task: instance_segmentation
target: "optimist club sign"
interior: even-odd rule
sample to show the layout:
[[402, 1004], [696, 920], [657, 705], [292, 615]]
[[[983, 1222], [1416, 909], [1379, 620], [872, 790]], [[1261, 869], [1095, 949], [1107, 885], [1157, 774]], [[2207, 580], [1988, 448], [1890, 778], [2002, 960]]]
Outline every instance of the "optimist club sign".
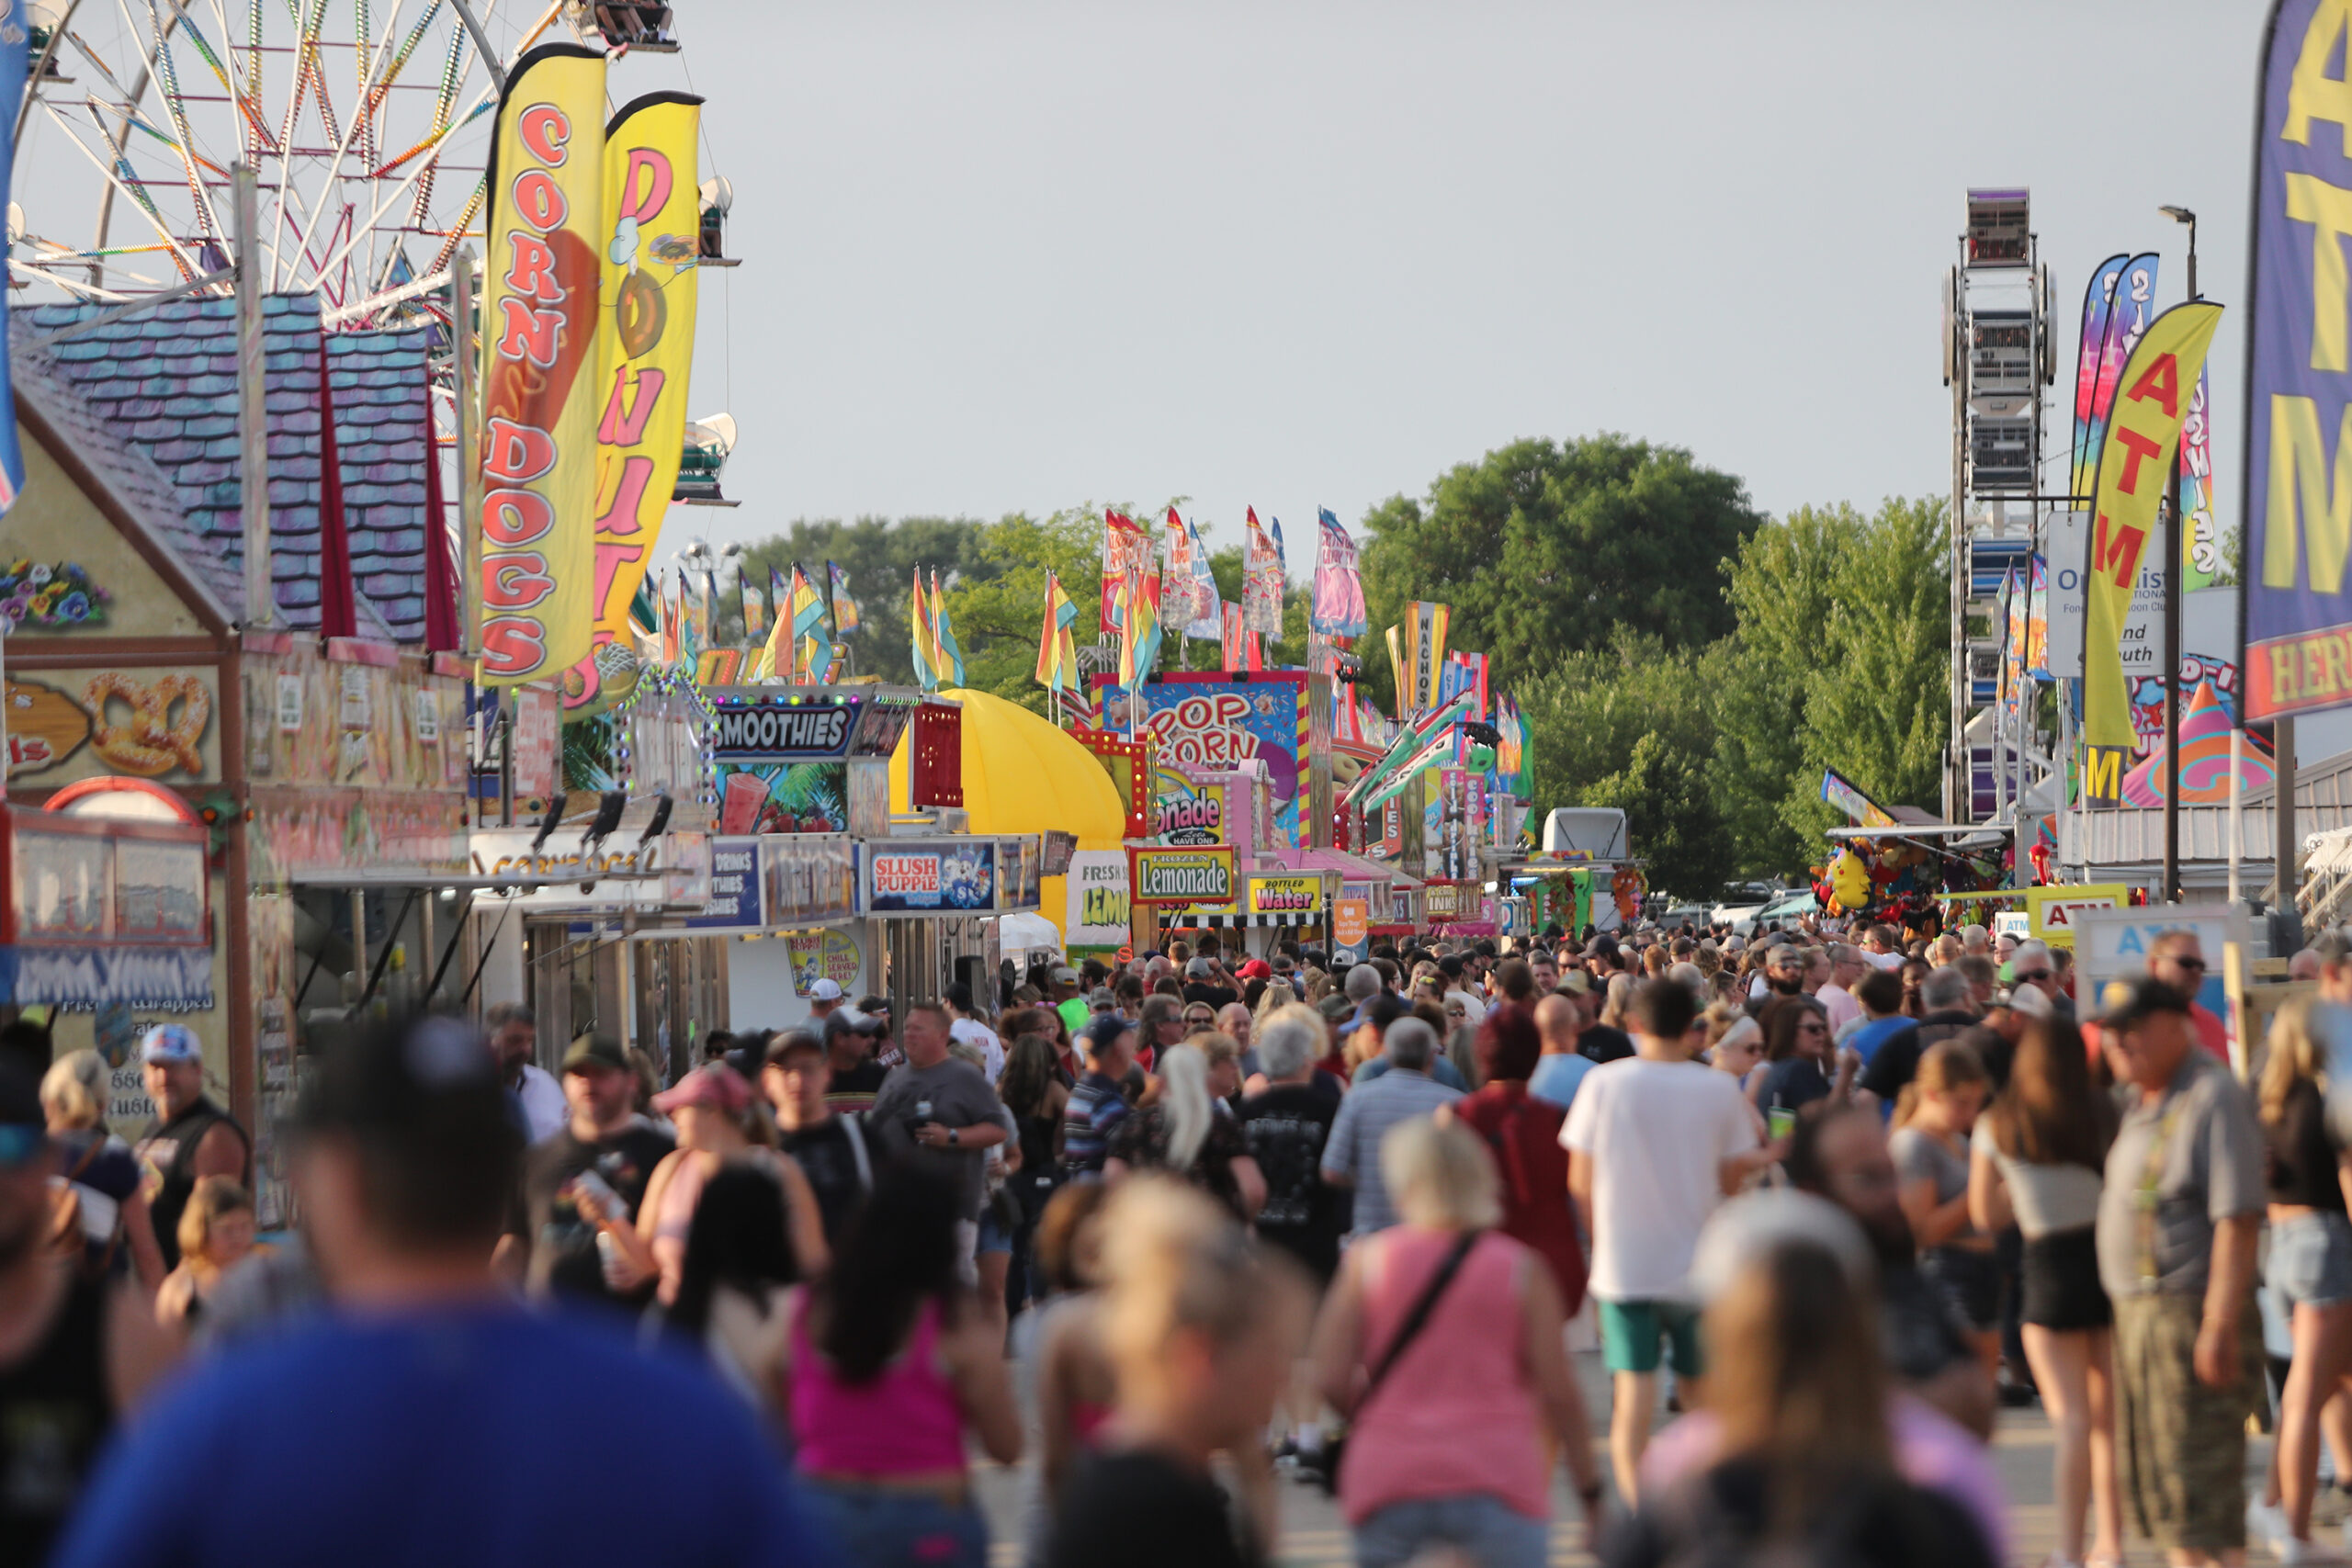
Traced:
[[1159, 906], [1199, 904], [1222, 905], [1233, 903], [1236, 879], [1236, 852], [1231, 845], [1189, 847], [1134, 847], [1129, 850], [1132, 903]]

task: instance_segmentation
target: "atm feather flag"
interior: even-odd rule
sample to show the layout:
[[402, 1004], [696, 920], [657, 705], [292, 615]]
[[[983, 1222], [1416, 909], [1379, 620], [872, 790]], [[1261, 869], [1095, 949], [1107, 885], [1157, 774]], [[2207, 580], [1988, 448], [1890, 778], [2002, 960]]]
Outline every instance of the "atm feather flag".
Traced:
[[605, 56], [576, 45], [552, 43], [527, 52], [509, 74], [497, 114], [486, 181], [491, 193], [481, 314], [481, 579], [470, 590], [481, 597], [481, 683], [502, 687], [555, 675], [589, 655], [597, 617], [595, 530], [599, 266], [604, 182]]
[[2352, 537], [2352, 329], [2347, 329], [2346, 236], [2352, 235], [2352, 91], [2344, 62], [2352, 19], [2344, 0], [2277, 0], [2266, 38], [2256, 125], [2243, 502], [2242, 614], [2244, 717], [2256, 722], [2352, 705], [2352, 604], [2344, 578]]
[[2120, 646], [2122, 626], [2142, 570], [2162, 570], [2162, 558], [2151, 547], [2158, 533], [2157, 513], [2173, 469], [2179, 434], [2222, 309], [2218, 304], [2193, 302], [2177, 306], [2158, 317], [2141, 338], [2122, 369], [2102, 443], [2098, 468], [2087, 570], [2085, 643], [2084, 745], [2100, 754], [2086, 773], [2093, 798], [2113, 798], [2102, 791], [2109, 766], [2136, 743]]
[[695, 329], [699, 209], [696, 151], [701, 99], [688, 93], [661, 92], [633, 99], [605, 128], [602, 193], [596, 234], [601, 250], [601, 309], [596, 336], [595, 612], [594, 649], [565, 688], [565, 709], [576, 716], [626, 698], [636, 676], [629, 660], [608, 652], [605, 645], [627, 642], [626, 612], [657, 542], [680, 469]]

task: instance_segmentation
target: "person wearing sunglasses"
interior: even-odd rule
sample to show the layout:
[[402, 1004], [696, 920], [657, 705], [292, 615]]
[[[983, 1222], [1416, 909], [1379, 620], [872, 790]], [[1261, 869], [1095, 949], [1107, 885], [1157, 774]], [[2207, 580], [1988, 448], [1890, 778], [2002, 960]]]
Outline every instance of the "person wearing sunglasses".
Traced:
[[2191, 1020], [2198, 1041], [2206, 1050], [2226, 1064], [2230, 1059], [2228, 1032], [2222, 1020], [2197, 999], [2205, 980], [2208, 967], [2198, 935], [2193, 931], [2178, 931], [2164, 933], [2152, 946], [2148, 967], [2150, 976], [2170, 987], [2189, 999]]

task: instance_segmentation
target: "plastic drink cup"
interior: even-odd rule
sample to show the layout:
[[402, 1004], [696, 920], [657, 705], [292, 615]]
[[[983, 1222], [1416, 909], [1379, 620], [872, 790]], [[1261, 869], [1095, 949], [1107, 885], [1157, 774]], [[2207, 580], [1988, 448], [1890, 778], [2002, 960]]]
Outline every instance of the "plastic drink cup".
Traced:
[[756, 773], [738, 772], [728, 775], [722, 802], [720, 832], [731, 835], [748, 834], [756, 830], [760, 814], [769, 796], [769, 783]]
[[1767, 1115], [1770, 1135], [1775, 1141], [1787, 1137], [1793, 1132], [1798, 1115], [1794, 1110], [1775, 1106], [1769, 1111]]

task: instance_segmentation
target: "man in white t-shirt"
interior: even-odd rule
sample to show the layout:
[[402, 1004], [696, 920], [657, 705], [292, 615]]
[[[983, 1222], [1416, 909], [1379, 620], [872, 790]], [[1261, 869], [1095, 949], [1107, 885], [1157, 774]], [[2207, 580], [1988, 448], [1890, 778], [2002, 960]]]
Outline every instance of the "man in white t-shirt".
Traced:
[[1661, 977], [1635, 987], [1627, 1015], [1636, 1055], [1592, 1069], [1580, 1083], [1559, 1138], [1569, 1155], [1568, 1181], [1593, 1241], [1589, 1289], [1599, 1304], [1606, 1362], [1615, 1378], [1610, 1448], [1620, 1491], [1630, 1506], [1636, 1499], [1638, 1463], [1648, 1437], [1662, 1342], [1670, 1343], [1673, 1368], [1695, 1400], [1703, 1371], [1698, 1343], [1698, 1310], [1688, 1276], [1700, 1229], [1713, 1209], [1777, 1156], [1777, 1149], [1758, 1145], [1754, 1116], [1735, 1078], [1690, 1060], [1703, 1035], [1695, 998], [1688, 988]]
[[950, 1014], [950, 1041], [967, 1043], [978, 1048], [986, 1060], [984, 1070], [989, 1082], [993, 1085], [1001, 1075], [1005, 1063], [1005, 1054], [1002, 1043], [995, 1032], [973, 1015], [971, 991], [966, 985], [956, 981], [945, 987], [943, 997]]

